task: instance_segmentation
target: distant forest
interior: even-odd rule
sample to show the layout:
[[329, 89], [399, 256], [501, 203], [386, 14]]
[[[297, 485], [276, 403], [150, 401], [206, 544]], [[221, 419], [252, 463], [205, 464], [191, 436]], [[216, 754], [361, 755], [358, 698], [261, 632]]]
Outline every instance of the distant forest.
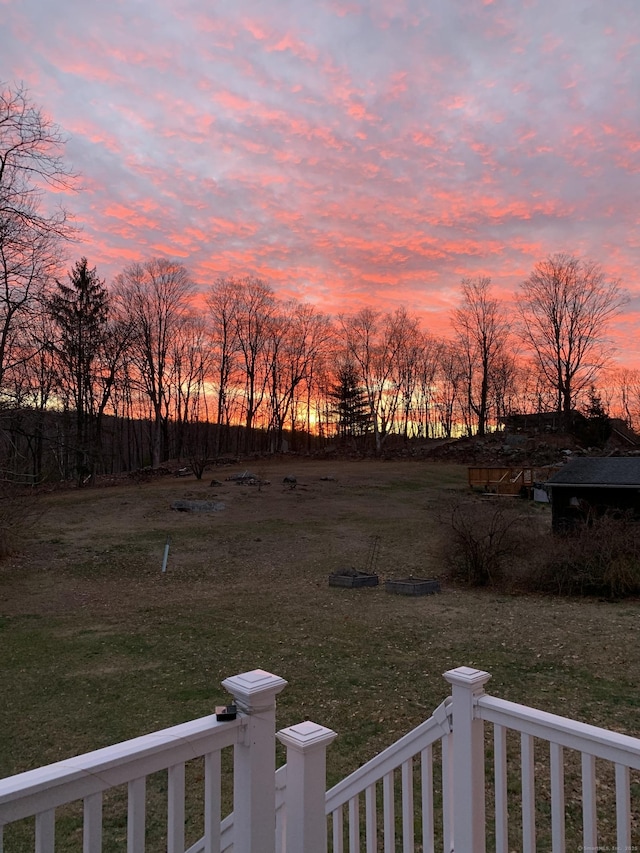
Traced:
[[[66, 282], [53, 281], [30, 306], [29, 323], [16, 327], [3, 367], [0, 420], [4, 474], [23, 483], [74, 478], [82, 483], [95, 475], [160, 466], [169, 459], [182, 460], [198, 470], [222, 456], [289, 451], [309, 452], [332, 445], [361, 452], [382, 453], [391, 435], [404, 440], [471, 435], [494, 430], [513, 412], [563, 411], [564, 397], [556, 386], [516, 344], [516, 336], [499, 301], [492, 297], [489, 280], [464, 281], [459, 306], [451, 318], [456, 337], [447, 341], [423, 330], [418, 319], [402, 309], [387, 313], [368, 309], [332, 320], [305, 303], [279, 300], [267, 284], [256, 278], [221, 278], [204, 293], [197, 293], [183, 265], [161, 258], [127, 267], [109, 290], [83, 257], [69, 273]], [[635, 371], [609, 371], [606, 399], [595, 388], [593, 375], [579, 375], [569, 398], [570, 411], [581, 404], [585, 414], [607, 414], [612, 408], [633, 426], [640, 407], [640, 378]]]
[[494, 430], [512, 413], [555, 411], [567, 427], [576, 408], [598, 416], [609, 413], [636, 427], [640, 424], [640, 373], [612, 366], [607, 331], [626, 300], [620, 283], [609, 279], [598, 264], [562, 253], [539, 262], [515, 295], [515, 309], [497, 298], [489, 278], [463, 279], [447, 338], [426, 329], [420, 318], [404, 308], [386, 312], [367, 307], [354, 314], [328, 317], [306, 302], [280, 299], [267, 282], [253, 276], [227, 276], [197, 287], [184, 264], [163, 257], [150, 258], [125, 266], [108, 287], [86, 257], [80, 258], [66, 274], [61, 273], [62, 246], [75, 235], [65, 210], [48, 208], [51, 188], [59, 195], [74, 186], [75, 178], [63, 161], [64, 140], [58, 128], [31, 104], [24, 89], [5, 87], [0, 94], [0, 463], [5, 481], [28, 483], [65, 479], [87, 482], [95, 475], [159, 466], [169, 459], [186, 461], [197, 470], [220, 456], [312, 450], [331, 444], [381, 454], [391, 435], [402, 441], [484, 433]]

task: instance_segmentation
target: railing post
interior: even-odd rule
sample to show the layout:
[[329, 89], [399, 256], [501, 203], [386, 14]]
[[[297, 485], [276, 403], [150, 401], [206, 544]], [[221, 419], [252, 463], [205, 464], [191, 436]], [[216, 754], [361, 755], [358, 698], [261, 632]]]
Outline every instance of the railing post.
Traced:
[[275, 696], [288, 684], [285, 680], [262, 670], [255, 670], [223, 680], [222, 685], [233, 697], [238, 710], [249, 717], [242, 731], [241, 742], [236, 745], [234, 752], [234, 853], [275, 853]]
[[335, 731], [309, 721], [278, 731], [277, 738], [287, 747], [287, 777], [285, 807], [286, 830], [285, 835], [285, 850], [289, 853], [327, 853], [327, 822], [325, 810], [326, 778], [326, 748], [337, 736]]
[[454, 829], [453, 848], [456, 853], [485, 853], [485, 782], [484, 759], [484, 732], [482, 720], [475, 716], [476, 699], [484, 693], [484, 685], [491, 677], [489, 673], [468, 667], [459, 667], [444, 673], [444, 677], [452, 686], [453, 766], [453, 815]]

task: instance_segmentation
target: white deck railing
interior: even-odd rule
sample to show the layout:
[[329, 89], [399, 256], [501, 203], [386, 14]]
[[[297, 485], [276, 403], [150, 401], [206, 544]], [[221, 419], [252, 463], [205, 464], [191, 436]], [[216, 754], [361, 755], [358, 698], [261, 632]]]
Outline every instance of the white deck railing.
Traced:
[[203, 756], [205, 769], [205, 823], [212, 826], [220, 823], [219, 770], [221, 749], [234, 745], [238, 738], [238, 730], [245, 720], [218, 723], [214, 715], [122, 743], [21, 774], [0, 782], [0, 814], [3, 824], [35, 816], [36, 849], [41, 853], [54, 850], [56, 808], [78, 800], [83, 801], [84, 823], [84, 851], [100, 850], [102, 842], [102, 798], [105, 791], [121, 785], [128, 785], [128, 848], [132, 851], [142, 850], [145, 827], [145, 799], [146, 779], [150, 774], [168, 769], [168, 850], [184, 852], [184, 794], [186, 761]]
[[[144, 853], [146, 829], [146, 779], [151, 773], [167, 770], [167, 812], [166, 847], [168, 853], [185, 853], [185, 763], [198, 757], [204, 759], [204, 839], [195, 847], [205, 853], [219, 853], [226, 849], [263, 850], [261, 839], [272, 834], [275, 797], [274, 759], [275, 749], [275, 697], [287, 684], [282, 678], [257, 670], [225, 680], [222, 685], [232, 694], [241, 713], [235, 720], [220, 722], [212, 715], [5, 779], [0, 782], [0, 853], [4, 850], [3, 826], [28, 817], [35, 818], [35, 853], [55, 853], [55, 812], [60, 806], [80, 800], [83, 804], [83, 853], [100, 853], [103, 835], [102, 800], [106, 791], [121, 785], [128, 787], [127, 826], [127, 853]], [[221, 822], [221, 751], [227, 747], [233, 747], [233, 804], [235, 815]]]
[[[550, 787], [552, 853], [562, 853], [565, 849], [565, 748], [579, 753], [582, 814], [582, 850], [640, 850], [639, 838], [631, 839], [631, 820], [630, 770], [640, 770], [640, 740], [486, 695], [477, 699], [477, 713], [480, 718], [493, 726], [495, 795], [495, 821], [496, 853], [506, 853], [510, 849], [508, 841], [507, 734], [509, 730], [518, 732], [520, 741], [520, 770], [522, 850], [526, 853], [536, 851], [536, 781], [534, 748], [536, 741], [546, 741]], [[602, 822], [615, 823], [615, 843], [608, 837], [605, 844], [599, 845], [598, 821], [596, 759], [600, 759], [611, 767], [615, 787], [614, 814], [601, 815]]]
[[[488, 844], [499, 853], [515, 849], [534, 853], [541, 823], [546, 822], [543, 848], [565, 853], [566, 786], [575, 809], [574, 764], [579, 764], [581, 839], [573, 826], [571, 849], [640, 850], [639, 839], [632, 836], [634, 805], [631, 793], [634, 771], [640, 771], [640, 740], [488, 696], [483, 690], [490, 674], [463, 666], [444, 674], [453, 691], [429, 719], [325, 793], [326, 749], [336, 733], [309, 721], [276, 733], [287, 750], [287, 764], [275, 772], [275, 696], [287, 682], [260, 669], [224, 681], [241, 712], [236, 720], [222, 723], [207, 717], [0, 781], [0, 853], [2, 853], [2, 826], [24, 818], [35, 818], [35, 853], [54, 853], [56, 808], [79, 799], [84, 805], [83, 852], [102, 852], [102, 795], [115, 786], [128, 785], [127, 852], [144, 853], [146, 829], [158, 817], [146, 814], [145, 781], [150, 774], [167, 769], [166, 848], [169, 853], [185, 853], [185, 763], [198, 757], [204, 760], [204, 835], [186, 853], [325, 853], [330, 845], [332, 853], [387, 853], [441, 850], [445, 853], [484, 853]], [[221, 821], [221, 750], [233, 748], [233, 812]], [[597, 788], [602, 771], [614, 780], [612, 795], [604, 800]], [[491, 809], [491, 825], [487, 824], [485, 810]]]
[[[348, 851], [360, 851], [362, 828], [360, 817], [362, 801], [364, 796], [364, 840], [366, 853], [374, 853], [378, 848], [378, 832], [381, 828], [385, 853], [396, 853], [396, 803], [400, 800], [403, 851], [414, 851], [415, 833], [416, 802], [419, 803], [420, 842], [424, 851], [433, 850], [435, 841], [434, 788], [434, 764], [433, 745], [440, 742], [442, 751], [441, 797], [442, 803], [442, 822], [445, 848], [450, 849], [452, 823], [449, 764], [451, 740], [451, 699], [446, 699], [430, 718], [328, 791], [326, 797], [326, 812], [331, 820], [332, 850], [336, 853], [344, 853], [346, 837]], [[417, 783], [419, 789], [416, 795], [415, 771], [419, 771]], [[382, 822], [378, 817], [379, 803], [382, 808]], [[347, 809], [346, 821], [344, 811], [345, 805]]]
[[[562, 853], [568, 849], [624, 851], [640, 850], [639, 803], [631, 802], [631, 771], [640, 770], [640, 740], [484, 694], [484, 684], [491, 678], [487, 672], [461, 667], [444, 674], [452, 687], [452, 697], [437, 709], [432, 717], [330, 790], [325, 798], [333, 853], [367, 853], [423, 850], [462, 853], [485, 853], [488, 837], [496, 853], [519, 849], [526, 853], [535, 851], [539, 823], [549, 830], [539, 849]], [[579, 797], [573, 796], [572, 809], [581, 811], [570, 849], [565, 844], [565, 773], [567, 750], [579, 754]], [[434, 785], [434, 744], [441, 741], [439, 792]], [[614, 782], [614, 792], [598, 804], [598, 790], [607, 788], [607, 774]], [[436, 826], [433, 799], [438, 794], [442, 815]], [[519, 742], [519, 750], [507, 749], [508, 733]], [[486, 823], [486, 802], [490, 802], [492, 826]], [[634, 814], [636, 818], [636, 836], [631, 835]], [[400, 815], [395, 814], [398, 800], [402, 806]], [[547, 757], [546, 764], [540, 757], [541, 750]], [[599, 833], [599, 823], [607, 833]], [[572, 793], [576, 780], [570, 780]]]

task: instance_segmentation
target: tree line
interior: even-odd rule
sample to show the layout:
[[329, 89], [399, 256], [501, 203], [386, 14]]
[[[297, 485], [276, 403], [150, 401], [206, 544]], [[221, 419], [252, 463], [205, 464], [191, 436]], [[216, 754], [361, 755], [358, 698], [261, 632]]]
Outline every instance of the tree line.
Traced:
[[[404, 440], [487, 433], [513, 412], [557, 411], [566, 424], [574, 408], [594, 393], [608, 358], [608, 324], [624, 305], [624, 291], [598, 264], [560, 253], [539, 262], [509, 304], [497, 297], [488, 278], [463, 279], [451, 316], [452, 333], [447, 338], [426, 330], [420, 318], [403, 308], [386, 312], [368, 306], [353, 314], [331, 317], [302, 301], [280, 299], [268, 283], [254, 276], [226, 276], [198, 287], [183, 264], [160, 256], [124, 267], [108, 286], [85, 256], [61, 276], [63, 246], [74, 236], [67, 212], [51, 206], [53, 190], [70, 189], [76, 178], [63, 160], [64, 140], [60, 130], [31, 103], [24, 89], [6, 86], [0, 99], [0, 432], [3, 472], [26, 482], [75, 477], [82, 481], [96, 474], [160, 465], [168, 459], [186, 459], [199, 471], [207, 461], [228, 454], [309, 449], [335, 442], [381, 453], [392, 434]], [[631, 423], [640, 410], [640, 380], [636, 371], [618, 371], [615, 383], [608, 377], [605, 396], [615, 388], [617, 399], [606, 400]]]

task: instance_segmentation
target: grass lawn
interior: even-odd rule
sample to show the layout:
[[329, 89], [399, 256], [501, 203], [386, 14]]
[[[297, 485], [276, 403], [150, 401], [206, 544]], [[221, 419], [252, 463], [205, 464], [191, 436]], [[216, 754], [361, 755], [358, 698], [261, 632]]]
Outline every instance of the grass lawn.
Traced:
[[[383, 588], [347, 590], [328, 587], [328, 574], [342, 567], [365, 568], [373, 536], [380, 537], [377, 570], [381, 577], [441, 576], [446, 531], [438, 521], [439, 509], [450, 495], [467, 490], [466, 468], [418, 462], [319, 462], [290, 460], [255, 463], [254, 472], [271, 482], [260, 489], [225, 479], [243, 469], [216, 469], [219, 486], [186, 478], [50, 493], [40, 498], [38, 517], [22, 553], [0, 564], [1, 691], [0, 696], [0, 777], [209, 713], [227, 698], [219, 683], [228, 676], [254, 668], [267, 669], [290, 682], [278, 701], [278, 727], [309, 719], [337, 730], [339, 736], [328, 752], [328, 785], [333, 784], [428, 716], [448, 692], [441, 673], [462, 664], [490, 671], [489, 693], [634, 735], [640, 735], [640, 613], [637, 600], [620, 603], [510, 595], [457, 588], [444, 582], [441, 595], [418, 598], [388, 595]], [[177, 498], [215, 499], [226, 506], [214, 514], [177, 513], [169, 505]], [[547, 510], [522, 504], [544, 536], [550, 535]], [[160, 573], [167, 534], [171, 541], [167, 573]], [[294, 490], [281, 484], [284, 475], [295, 474], [298, 484]]]

